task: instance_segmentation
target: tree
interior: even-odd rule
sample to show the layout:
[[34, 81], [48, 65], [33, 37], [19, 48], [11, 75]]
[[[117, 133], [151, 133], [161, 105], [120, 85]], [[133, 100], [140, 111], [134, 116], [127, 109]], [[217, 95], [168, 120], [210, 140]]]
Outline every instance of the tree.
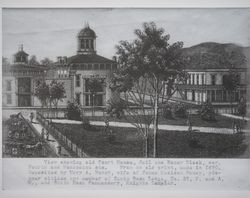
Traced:
[[103, 80], [96, 77], [92, 77], [88, 80], [87, 84], [87, 88], [88, 90], [91, 94], [92, 111], [92, 117], [94, 114], [94, 109], [96, 105], [95, 97], [98, 92], [102, 92], [103, 90]]
[[221, 55], [220, 60], [221, 64], [226, 66], [229, 67], [229, 71], [228, 75], [224, 75], [223, 78], [223, 83], [222, 83], [225, 90], [226, 90], [229, 92], [231, 111], [232, 114], [233, 112], [232, 106], [233, 98], [233, 94], [237, 89], [240, 84], [240, 78], [239, 74], [235, 72], [237, 67], [241, 66], [246, 62], [246, 58], [242, 50], [242, 48], [235, 48], [230, 51], [223, 50], [220, 54]]
[[35, 93], [34, 94], [40, 101], [42, 105], [42, 107], [48, 107], [52, 108], [52, 103], [56, 109], [58, 105], [58, 102], [64, 98], [65, 96], [65, 90], [63, 82], [58, 82], [54, 80], [49, 84], [48, 84], [45, 82], [40, 83], [35, 89]]
[[227, 90], [229, 94], [230, 100], [231, 113], [233, 113], [232, 105], [233, 99], [233, 94], [237, 89], [239, 85], [240, 81], [239, 83], [239, 77], [237, 73], [236, 73], [232, 70], [230, 70], [228, 74], [223, 76], [223, 83], [222, 83], [225, 90]]
[[9, 58], [3, 57], [2, 58], [2, 65], [10, 65], [10, 63], [8, 59]]
[[41, 63], [41, 65], [46, 66], [47, 66], [47, 67], [52, 65], [53, 63], [53, 61], [48, 58], [45, 57], [45, 58], [40, 61]]
[[62, 82], [58, 82], [54, 80], [52, 80], [49, 86], [50, 98], [51, 103], [53, 104], [56, 109], [58, 105], [58, 102], [64, 98], [65, 96], [65, 92], [64, 83]]
[[244, 121], [244, 118], [247, 112], [247, 109], [246, 100], [242, 97], [239, 102], [238, 107], [238, 114], [242, 116], [242, 117]]
[[29, 61], [28, 60], [28, 64], [32, 66], [36, 66], [40, 65], [40, 64], [37, 59], [35, 55], [32, 55]]
[[[166, 96], [165, 100], [168, 101], [177, 89], [174, 85], [175, 80], [181, 81], [187, 78], [183, 71], [185, 64], [184, 58], [182, 55], [183, 42], [177, 42], [170, 45], [168, 42], [171, 36], [164, 34], [164, 28], [158, 28], [154, 22], [143, 24], [143, 30], [136, 29], [134, 34], [138, 37], [134, 41], [130, 42], [126, 41], [120, 41], [120, 43], [117, 47], [117, 52], [119, 68], [112, 78], [110, 86], [112, 90], [122, 94], [122, 99], [126, 101], [127, 105], [131, 101], [136, 104], [139, 111], [129, 106], [125, 109], [126, 113], [134, 118], [130, 123], [134, 124], [145, 139], [146, 156], [152, 157], [156, 157], [156, 144], [158, 125], [159, 96], [165, 93], [166, 89]], [[150, 126], [153, 122], [153, 131], [150, 130]], [[150, 108], [147, 109], [147, 104]]]
[[204, 105], [203, 103], [199, 112], [200, 115], [202, 120], [209, 121], [216, 121], [214, 109], [211, 103], [207, 101], [206, 103], [205, 101]]
[[47, 85], [46, 82], [44, 82], [40, 83], [35, 89], [35, 93], [34, 94], [40, 101], [42, 105], [42, 107], [48, 107], [48, 103], [50, 99], [50, 91], [48, 83]]
[[70, 120], [74, 120], [81, 121], [82, 119], [81, 107], [80, 106], [76, 101], [72, 102], [70, 102], [68, 101], [66, 112], [66, 117]]

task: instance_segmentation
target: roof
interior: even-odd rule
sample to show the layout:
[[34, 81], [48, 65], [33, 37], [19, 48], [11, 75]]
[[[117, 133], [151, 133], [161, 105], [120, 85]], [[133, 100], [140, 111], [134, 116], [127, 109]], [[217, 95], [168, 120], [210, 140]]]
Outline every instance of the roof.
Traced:
[[78, 54], [74, 56], [68, 58], [68, 62], [69, 64], [82, 63], [108, 63], [113, 64], [117, 62], [113, 62], [115, 61], [109, 59], [96, 54]]
[[96, 38], [96, 35], [94, 31], [88, 26], [84, 28], [78, 33], [78, 37], [89, 37]]
[[246, 63], [245, 63], [240, 60], [244, 59], [245, 55], [244, 50], [245, 47], [230, 43], [223, 44], [212, 42], [206, 42], [191, 47], [185, 48], [183, 48], [183, 55], [188, 58], [188, 64], [186, 65], [186, 69], [199, 69], [197, 70], [204, 69], [227, 69], [231, 68], [231, 66], [228, 62], [228, 58], [232, 53], [237, 55], [236, 59], [232, 60], [235, 62], [234, 67], [237, 68], [247, 68]]
[[18, 71], [26, 70], [33, 71], [43, 71], [47, 69], [46, 67], [36, 66], [31, 66], [24, 64], [15, 64], [11, 65], [3, 65], [3, 71], [7, 71], [5, 70], [9, 71], [13, 70]]
[[19, 51], [13, 55], [16, 56], [28, 56], [30, 54], [25, 53], [27, 52], [22, 51]]

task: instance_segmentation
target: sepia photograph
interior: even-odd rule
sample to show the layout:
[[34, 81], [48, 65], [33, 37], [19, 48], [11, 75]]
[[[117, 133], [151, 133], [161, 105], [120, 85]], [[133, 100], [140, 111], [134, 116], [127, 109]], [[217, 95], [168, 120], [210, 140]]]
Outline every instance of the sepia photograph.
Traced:
[[250, 158], [250, 131], [249, 127], [250, 117], [247, 111], [249, 104], [249, 95], [247, 87], [249, 83], [250, 48], [249, 9], [236, 8], [212, 9], [180, 9], [84, 8], [78, 9], [62, 8], [2, 8], [2, 158]]

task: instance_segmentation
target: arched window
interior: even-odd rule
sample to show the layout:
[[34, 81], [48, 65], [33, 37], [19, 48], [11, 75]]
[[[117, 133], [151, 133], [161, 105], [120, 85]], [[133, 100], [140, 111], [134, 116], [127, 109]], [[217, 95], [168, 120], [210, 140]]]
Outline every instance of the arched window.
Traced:
[[86, 49], [89, 49], [89, 40], [86, 40]]

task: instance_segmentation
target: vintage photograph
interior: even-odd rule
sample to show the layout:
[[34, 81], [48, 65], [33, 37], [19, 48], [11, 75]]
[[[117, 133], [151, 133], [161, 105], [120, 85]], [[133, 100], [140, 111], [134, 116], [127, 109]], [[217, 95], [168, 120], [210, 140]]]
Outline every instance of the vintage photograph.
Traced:
[[2, 154], [4, 158], [250, 158], [250, 116], [247, 111], [249, 104], [249, 91], [248, 93], [250, 59], [249, 26], [250, 10], [241, 8], [174, 9], [166, 8], [162, 9], [106, 8], [2, 8]]

